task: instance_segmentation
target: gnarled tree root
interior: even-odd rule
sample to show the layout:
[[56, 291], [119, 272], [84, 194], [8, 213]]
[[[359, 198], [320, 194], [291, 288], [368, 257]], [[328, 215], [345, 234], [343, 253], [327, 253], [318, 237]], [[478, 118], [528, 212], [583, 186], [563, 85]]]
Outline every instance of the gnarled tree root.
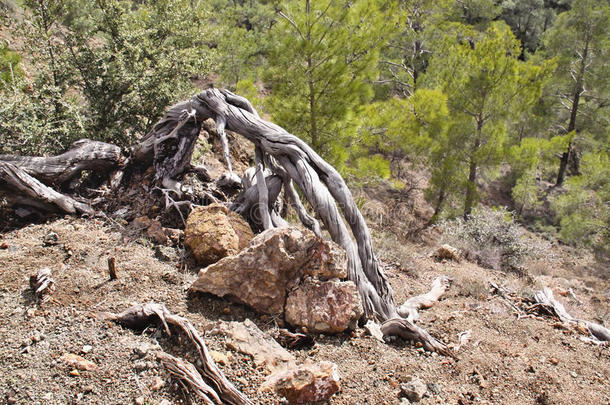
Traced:
[[537, 291], [534, 295], [534, 299], [539, 307], [533, 306], [530, 307], [530, 312], [534, 310], [538, 311], [542, 310], [549, 314], [558, 318], [563, 324], [584, 324], [591, 336], [584, 339], [593, 343], [602, 344], [600, 343], [606, 344], [610, 343], [610, 330], [598, 324], [588, 321], [575, 318], [569, 314], [563, 305], [555, 299], [551, 289], [546, 286], [543, 290]]
[[148, 304], [132, 306], [120, 314], [102, 314], [103, 319], [111, 320], [129, 328], [142, 329], [149, 324], [156, 321], [160, 321], [168, 335], [172, 335], [170, 326], [183, 333], [194, 346], [202, 364], [202, 368], [197, 368], [191, 364], [168, 354], [161, 354], [162, 362], [172, 374], [188, 385], [209, 404], [249, 405], [253, 403], [246, 396], [236, 389], [217, 366], [210, 355], [204, 342], [195, 328], [187, 319], [173, 314], [162, 304], [148, 303]]

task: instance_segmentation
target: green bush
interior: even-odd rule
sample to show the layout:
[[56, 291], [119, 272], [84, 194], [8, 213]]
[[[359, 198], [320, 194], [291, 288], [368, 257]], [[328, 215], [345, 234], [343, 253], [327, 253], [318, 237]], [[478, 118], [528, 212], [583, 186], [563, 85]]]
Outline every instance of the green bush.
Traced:
[[135, 2], [123, 0], [102, 0], [94, 2], [79, 0], [53, 0], [37, 1], [25, 0], [24, 20], [14, 23], [13, 30], [23, 38], [23, 54], [28, 56], [26, 70], [29, 74], [27, 78], [13, 79], [20, 56], [0, 48], [0, 71], [2, 82], [0, 101], [0, 135], [5, 142], [0, 147], [2, 153], [39, 154], [62, 152], [73, 140], [83, 137], [128, 146], [147, 131], [162, 115], [168, 106], [198, 91], [191, 77], [207, 74], [211, 63], [208, 46], [203, 40], [209, 35], [210, 27], [202, 23], [208, 15], [203, 3], [186, 0], [168, 0]]

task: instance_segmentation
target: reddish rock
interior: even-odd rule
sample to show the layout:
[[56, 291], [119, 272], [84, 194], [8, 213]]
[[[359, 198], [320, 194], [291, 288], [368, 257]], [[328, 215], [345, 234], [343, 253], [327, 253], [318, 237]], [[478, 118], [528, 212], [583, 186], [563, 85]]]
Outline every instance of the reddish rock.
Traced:
[[70, 353], [65, 353], [61, 358], [62, 361], [68, 365], [75, 368], [79, 370], [87, 371], [91, 371], [97, 369], [97, 365], [94, 363], [78, 355]]
[[316, 365], [311, 365], [305, 364], [270, 376], [260, 390], [267, 391], [272, 390], [286, 398], [292, 404], [312, 403], [326, 401], [335, 393], [339, 391], [340, 387], [340, 377], [336, 365], [331, 362], [324, 361]]
[[301, 282], [304, 274], [313, 274], [326, 278], [343, 277], [346, 273], [346, 264], [345, 253], [337, 246], [316, 237], [311, 231], [297, 228], [277, 228], [265, 231], [255, 237], [246, 249], [233, 256], [229, 256], [200, 271], [198, 279], [191, 285], [191, 290], [209, 293], [222, 297], [226, 296], [246, 304], [262, 313], [275, 314], [283, 313], [287, 292]]
[[364, 314], [361, 299], [355, 283], [348, 281], [323, 281], [307, 278], [302, 284], [289, 293], [285, 307], [285, 320], [293, 326], [305, 326], [309, 332], [336, 333], [355, 328], [357, 321]]
[[200, 265], [210, 265], [227, 256], [235, 254], [247, 246], [254, 236], [249, 226], [242, 217], [220, 204], [212, 204], [207, 206], [194, 208], [187, 220], [185, 231], [184, 244], [189, 248]]
[[132, 226], [145, 232], [147, 238], [154, 242], [158, 244], [165, 245], [169, 244], [169, 239], [159, 221], [153, 220], [146, 216], [142, 216], [137, 218], [132, 222]]

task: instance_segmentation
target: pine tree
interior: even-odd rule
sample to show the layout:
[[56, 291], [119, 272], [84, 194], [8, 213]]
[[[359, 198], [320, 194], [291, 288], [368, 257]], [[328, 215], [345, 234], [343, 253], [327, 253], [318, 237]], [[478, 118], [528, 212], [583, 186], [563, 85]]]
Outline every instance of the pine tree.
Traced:
[[575, 0], [570, 11], [560, 14], [556, 22], [544, 37], [542, 55], [557, 60], [558, 68], [554, 75], [552, 86], [557, 102], [557, 113], [559, 120], [560, 133], [568, 138], [567, 146], [561, 156], [556, 182], [557, 187], [562, 185], [570, 168], [571, 174], [579, 174], [579, 160], [578, 149], [589, 143], [604, 142], [609, 117], [610, 95], [610, 86], [607, 81], [610, 74], [610, 6], [607, 1]]
[[466, 180], [463, 215], [468, 218], [477, 199], [477, 181], [481, 170], [494, 168], [504, 159], [508, 137], [507, 133], [509, 120], [534, 103], [539, 97], [544, 81], [550, 70], [550, 64], [537, 66], [519, 61], [520, 45], [508, 27], [502, 23], [494, 23], [483, 33], [478, 33], [469, 27], [457, 26], [453, 34], [447, 37], [443, 51], [438, 53], [432, 60], [428, 72], [428, 84], [439, 88], [448, 96], [450, 109], [453, 116], [452, 132], [462, 134], [462, 146], [468, 167]]
[[295, 0], [282, 3], [281, 17], [270, 33], [274, 46], [269, 58], [270, 67], [265, 78], [271, 89], [271, 95], [268, 99], [268, 107], [275, 121], [310, 143], [315, 150], [336, 164], [341, 164], [346, 158], [345, 148], [352, 134], [350, 129], [361, 106], [370, 100], [373, 94], [371, 83], [377, 76], [379, 47], [392, 27], [392, 22], [388, 20], [390, 14], [382, 12], [373, 0], [319, 2]]

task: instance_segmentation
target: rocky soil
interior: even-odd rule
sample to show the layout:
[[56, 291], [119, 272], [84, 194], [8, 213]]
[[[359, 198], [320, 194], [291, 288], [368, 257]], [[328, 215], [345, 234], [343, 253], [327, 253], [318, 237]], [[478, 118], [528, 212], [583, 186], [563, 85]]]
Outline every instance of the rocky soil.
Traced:
[[[238, 352], [226, 336], [218, 331], [219, 322], [252, 320], [267, 336], [274, 336], [284, 320], [266, 315], [259, 315], [245, 307], [210, 295], [186, 292], [196, 278], [197, 268], [179, 246], [157, 246], [144, 235], [126, 240], [122, 225], [93, 219], [65, 218], [4, 233], [0, 239], [0, 393], [3, 403], [42, 404], [157, 404], [198, 403], [170, 377], [153, 354], [157, 348], [194, 360], [194, 356], [178, 338], [168, 338], [155, 326], [138, 333], [99, 319], [98, 313], [122, 311], [134, 303], [162, 302], [173, 312], [188, 318], [205, 338], [222, 370], [235, 385], [257, 403], [274, 405], [283, 401], [277, 394], [259, 391], [270, 370], [254, 362], [253, 356]], [[420, 382], [426, 385], [421, 404], [519, 403], [524, 404], [572, 404], [586, 399], [591, 404], [610, 404], [610, 348], [584, 343], [576, 332], [560, 328], [549, 319], [517, 318], [513, 310], [499, 297], [489, 293], [489, 280], [525, 295], [545, 285], [560, 293], [571, 288], [576, 298], [558, 296], [573, 315], [603, 323], [609, 321], [610, 293], [607, 281], [582, 273], [577, 277], [572, 275], [573, 261], [556, 256], [545, 263], [530, 262], [531, 276], [522, 277], [484, 269], [468, 262], [436, 261], [429, 256], [435, 246], [402, 244], [400, 252], [408, 256], [401, 262], [383, 262], [399, 301], [427, 291], [432, 280], [443, 273], [453, 278], [453, 285], [443, 299], [429, 310], [422, 311], [420, 324], [435, 336], [457, 348], [460, 333], [470, 331], [470, 339], [459, 347], [456, 360], [432, 354], [406, 344], [383, 344], [361, 330], [333, 335], [316, 335], [314, 344], [290, 351], [297, 361], [334, 361], [341, 377], [341, 390], [330, 399], [330, 404], [406, 404], [406, 383]], [[41, 267], [51, 268], [57, 290], [43, 304], [38, 304], [27, 279]], [[118, 280], [108, 280], [107, 257], [116, 258]]]

